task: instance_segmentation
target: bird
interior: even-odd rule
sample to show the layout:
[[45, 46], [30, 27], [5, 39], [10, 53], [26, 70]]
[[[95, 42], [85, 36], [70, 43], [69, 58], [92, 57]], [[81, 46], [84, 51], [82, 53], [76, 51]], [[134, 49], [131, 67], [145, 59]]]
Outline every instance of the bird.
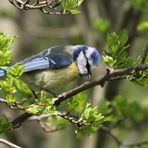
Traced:
[[[87, 76], [91, 76], [92, 71], [95, 69], [100, 62], [100, 54], [96, 48], [94, 47], [89, 46], [85, 45], [56, 45], [58, 46], [51, 47], [47, 49], [45, 49], [41, 52], [23, 60], [15, 64], [14, 67], [16, 64], [20, 64], [23, 66], [24, 72], [22, 76], [23, 80], [33, 89], [48, 90], [50, 91], [61, 86], [65, 87], [65, 84], [81, 77]], [[4, 70], [0, 70], [0, 77], [7, 75], [9, 68]]]

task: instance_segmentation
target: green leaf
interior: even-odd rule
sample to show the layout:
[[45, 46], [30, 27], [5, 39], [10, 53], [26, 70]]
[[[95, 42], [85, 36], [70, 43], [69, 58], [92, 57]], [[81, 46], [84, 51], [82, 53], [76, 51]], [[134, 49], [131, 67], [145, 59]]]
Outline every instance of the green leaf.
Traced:
[[108, 30], [110, 26], [110, 24], [108, 20], [106, 19], [97, 19], [93, 21], [92, 24], [93, 28], [100, 33], [101, 32], [102, 33], [106, 33]]
[[34, 114], [46, 114], [48, 113], [53, 114], [57, 114], [56, 111], [56, 107], [52, 104], [54, 104], [54, 101], [49, 98], [46, 92], [42, 91], [41, 93], [41, 97], [40, 99], [35, 101], [33, 105], [32, 103], [29, 107], [28, 105], [28, 109], [25, 110], [28, 112]]
[[23, 65], [18, 64], [14, 66], [9, 69], [8, 72], [7, 76], [9, 77], [13, 77], [18, 78], [23, 74], [24, 70], [24, 69]]
[[12, 94], [16, 92], [16, 89], [14, 85], [13, 86], [14, 82], [14, 78], [10, 77], [8, 79], [7, 77], [5, 81], [0, 81], [0, 87], [3, 92], [7, 94], [7, 93], [11, 94], [12, 92]]
[[13, 94], [7, 94], [6, 99], [8, 104], [11, 105], [15, 103], [16, 101], [16, 100]]
[[145, 72], [140, 72], [142, 73], [138, 75], [140, 76], [136, 76], [136, 74], [128, 77], [129, 80], [134, 83], [142, 86], [148, 88], [148, 76], [147, 78], [148, 74], [148, 70], [143, 71]]
[[[83, 0], [62, 0], [62, 6], [64, 10], [64, 13], [68, 11], [72, 11], [71, 10], [76, 8], [80, 6], [82, 4]], [[74, 11], [75, 11], [75, 10], [74, 9]]]
[[27, 94], [28, 97], [33, 95], [32, 92], [26, 83], [25, 83], [19, 79], [14, 79], [14, 85], [16, 86], [17, 90], [21, 92], [22, 94], [21, 95], [25, 94], [24, 95], [26, 96]]
[[79, 10], [71, 9], [72, 10], [68, 10], [72, 13], [70, 14], [76, 14], [74, 15], [79, 14], [81, 13]]
[[130, 3], [137, 9], [141, 11], [143, 11], [148, 12], [148, 5], [147, 0], [130, 0]]
[[70, 99], [68, 100], [67, 105], [68, 112], [75, 113], [79, 115], [83, 112], [86, 106], [87, 102], [87, 98], [88, 98], [86, 94], [87, 93], [80, 93]]
[[90, 136], [88, 135], [95, 133], [98, 129], [99, 128], [100, 128], [102, 124], [105, 120], [105, 118], [98, 109], [97, 107], [90, 107], [90, 104], [87, 104], [86, 107], [79, 120], [83, 122], [85, 125], [78, 127], [77, 128], [75, 132], [78, 138], [82, 138], [86, 136]]
[[0, 33], [0, 65], [5, 65], [10, 63], [11, 57], [11, 48], [10, 47], [13, 42], [14, 42], [15, 38], [16, 37], [11, 37], [7, 36], [2, 33]]
[[0, 134], [4, 133], [5, 132], [10, 129], [11, 129], [12, 125], [11, 123], [5, 115], [0, 115]]
[[113, 67], [116, 61], [113, 59], [113, 57], [106, 55], [104, 56], [102, 56], [104, 61], [109, 67]]
[[41, 95], [40, 98], [39, 103], [43, 105], [50, 106], [54, 108], [54, 104], [53, 106], [55, 100], [50, 98], [48, 95], [48, 93], [44, 91], [41, 91]]
[[103, 100], [103, 101], [100, 106], [99, 109], [99, 110], [101, 113], [101, 114], [105, 116], [105, 115], [110, 113], [110, 107], [109, 109], [110, 103], [110, 102], [106, 100]]
[[[148, 70], [143, 70], [145, 71], [140, 71], [136, 72], [131, 75], [127, 77], [128, 80], [134, 83], [144, 87], [148, 87]], [[141, 56], [140, 54], [136, 60], [135, 60], [133, 64], [134, 64], [134, 66], [141, 64], [142, 59], [143, 55], [142, 53]], [[146, 57], [144, 65], [145, 63], [147, 66], [148, 62], [148, 57]]]
[[113, 33], [107, 35], [107, 41], [108, 49], [113, 53], [111, 54], [115, 54], [119, 52], [121, 52], [119, 51], [123, 48], [127, 41], [128, 40], [127, 31], [123, 30], [123, 31], [117, 33], [113, 32]]
[[[136, 126], [141, 123], [143, 124], [148, 122], [148, 113], [147, 106], [142, 106], [139, 102], [133, 101], [128, 101], [130, 100], [122, 96], [117, 96], [114, 100], [112, 104], [113, 112], [111, 116], [118, 121], [121, 120], [123, 120], [123, 122], [119, 123], [124, 127], [132, 127], [132, 129], [135, 125]], [[125, 121], [127, 122], [124, 122]]]
[[66, 128], [66, 127], [70, 125], [70, 122], [63, 118], [59, 116], [57, 116], [56, 119], [56, 127], [58, 130], [62, 130]]
[[104, 62], [110, 67], [115, 69], [131, 67], [133, 64], [133, 63], [129, 56], [128, 55], [127, 51], [128, 45], [126, 45], [128, 40], [127, 31], [123, 30], [124, 31], [121, 31], [117, 33], [114, 32], [107, 35], [107, 50], [105, 50], [103, 57]]
[[33, 105], [30, 105], [28, 109], [26, 109], [27, 112], [35, 115], [38, 114], [38, 115], [43, 113], [43, 112], [45, 108], [46, 107], [40, 107], [37, 105], [31, 104]]
[[148, 31], [148, 21], [143, 21], [145, 22], [141, 22], [138, 26], [138, 28], [137, 26], [138, 31]]

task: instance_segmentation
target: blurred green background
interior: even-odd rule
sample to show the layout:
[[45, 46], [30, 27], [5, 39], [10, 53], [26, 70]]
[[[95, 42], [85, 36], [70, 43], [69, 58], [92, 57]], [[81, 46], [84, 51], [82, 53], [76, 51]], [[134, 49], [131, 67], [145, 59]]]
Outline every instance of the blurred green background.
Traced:
[[[13, 61], [14, 63], [44, 49], [55, 45], [64, 44], [85, 44], [95, 46], [101, 54], [105, 48], [106, 50], [106, 37], [108, 32], [119, 31], [123, 29], [127, 29], [129, 37], [129, 45], [130, 43], [129, 53], [133, 58], [138, 56], [143, 50], [148, 43], [148, 4], [147, 0], [143, 1], [125, 0], [85, 0], [80, 8], [81, 14], [76, 15], [54, 16], [47, 15], [38, 10], [18, 10], [6, 0], [1, 0], [0, 9], [0, 31], [11, 36], [15, 36], [18, 38], [13, 46]], [[41, 127], [35, 122], [28, 122], [24, 123], [22, 127], [10, 132], [6, 135], [3, 136], [17, 144], [27, 148], [79, 148], [112, 148], [116, 147], [114, 140], [109, 137], [102, 131], [100, 131], [92, 136], [81, 140], [76, 139], [73, 129], [69, 127], [66, 130], [48, 134], [42, 131]], [[90, 91], [90, 101], [94, 106], [98, 105], [99, 106], [103, 99], [107, 99], [111, 101], [119, 94], [127, 98], [132, 101], [136, 100], [140, 104], [148, 107], [148, 89], [129, 82], [125, 81], [112, 82], [103, 88], [97, 86]], [[135, 129], [127, 130], [121, 130], [115, 129], [114, 132], [125, 143], [132, 143], [148, 139], [148, 128], [146, 124], [142, 124]], [[92, 79], [99, 79], [105, 72], [105, 65], [102, 61], [93, 74]], [[9, 110], [4, 106], [0, 106], [0, 111], [8, 114], [12, 120], [15, 116], [15, 113]], [[82, 83], [85, 80], [81, 80], [75, 83], [75, 85]], [[7, 147], [0, 144], [0, 145], [1, 148]], [[147, 146], [142, 146], [146, 148]]]

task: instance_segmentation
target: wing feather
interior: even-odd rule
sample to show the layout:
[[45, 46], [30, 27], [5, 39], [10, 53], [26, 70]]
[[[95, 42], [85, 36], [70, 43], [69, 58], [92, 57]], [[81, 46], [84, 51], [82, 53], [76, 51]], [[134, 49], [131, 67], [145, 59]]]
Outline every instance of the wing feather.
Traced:
[[[33, 56], [19, 63], [20, 65], [21, 63], [24, 67], [25, 72], [35, 71], [35, 70], [52, 69], [58, 69], [66, 67], [70, 65], [73, 61], [72, 56], [68, 55], [70, 54], [66, 52], [65, 53], [59, 45], [60, 48], [59, 49], [61, 48], [61, 52], [60, 50], [55, 50], [55, 51], [54, 53], [54, 48], [45, 49], [44, 51], [39, 54]], [[58, 48], [57, 46], [56, 49]]]
[[[24, 67], [24, 72], [29, 72], [38, 70], [51, 69], [58, 69], [66, 67], [72, 64], [73, 60], [72, 55], [64, 49], [67, 47], [63, 45], [64, 46], [58, 46], [52, 47], [48, 49], [43, 50], [41, 53], [37, 54], [26, 59], [16, 64], [22, 64]], [[0, 70], [0, 77], [4, 76], [6, 74], [8, 69], [4, 70]]]
[[0, 72], [0, 77], [2, 77], [7, 74], [7, 70], [3, 69], [1, 69]]

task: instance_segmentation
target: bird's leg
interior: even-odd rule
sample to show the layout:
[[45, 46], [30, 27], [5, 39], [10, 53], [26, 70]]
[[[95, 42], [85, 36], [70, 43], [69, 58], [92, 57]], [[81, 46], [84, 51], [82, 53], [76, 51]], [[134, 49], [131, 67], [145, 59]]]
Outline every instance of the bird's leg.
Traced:
[[33, 96], [36, 97], [34, 98], [38, 100], [39, 99], [36, 93], [33, 89], [30, 88], [30, 91], [31, 89]]

